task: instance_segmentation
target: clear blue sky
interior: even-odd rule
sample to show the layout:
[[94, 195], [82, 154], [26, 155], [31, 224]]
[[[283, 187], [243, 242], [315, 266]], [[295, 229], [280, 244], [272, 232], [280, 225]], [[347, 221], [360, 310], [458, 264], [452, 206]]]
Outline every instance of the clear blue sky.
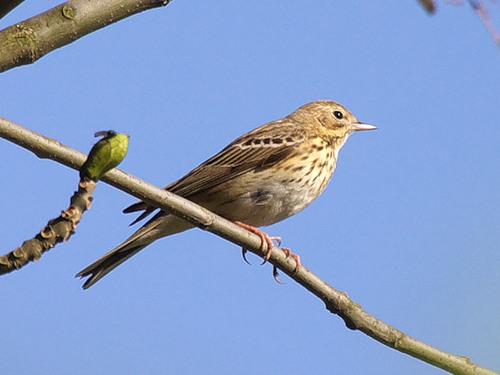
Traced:
[[[342, 150], [334, 179], [321, 197], [299, 215], [268, 228], [269, 233], [282, 236], [285, 245], [301, 255], [304, 265], [362, 305], [368, 312], [419, 339], [453, 353], [468, 356], [480, 364], [500, 372], [500, 98], [500, 51], [468, 6], [441, 5], [436, 16], [430, 18], [415, 1], [369, 1], [362, 4], [326, 1], [175, 1], [167, 7], [149, 11], [117, 23], [50, 54], [34, 64], [0, 74], [0, 115], [87, 153], [98, 130], [109, 129], [131, 134], [130, 150], [121, 168], [162, 187], [173, 181], [248, 130], [285, 115], [302, 104], [317, 99], [333, 99], [346, 105], [359, 119], [377, 125], [380, 130], [353, 135]], [[209, 233], [197, 229], [157, 242], [85, 292], [73, 275], [133, 232], [127, 224], [135, 218], [120, 211], [136, 199], [103, 183], [98, 186], [93, 205], [69, 242], [56, 247], [38, 262], [1, 278], [2, 315], [2, 374], [329, 374], [443, 374], [440, 370], [385, 347], [360, 333], [348, 330], [339, 318], [328, 313], [321, 302], [283, 275], [286, 286], [273, 282], [270, 265], [259, 267], [259, 259], [250, 255], [253, 267], [243, 263], [238, 247]], [[77, 184], [78, 173], [50, 160], [42, 160], [8, 141], [0, 140], [2, 191], [0, 196], [2, 253], [12, 250], [65, 208]], [[28, 1], [0, 22], [2, 28], [57, 3]], [[488, 2], [496, 25], [500, 28], [500, 7]]]

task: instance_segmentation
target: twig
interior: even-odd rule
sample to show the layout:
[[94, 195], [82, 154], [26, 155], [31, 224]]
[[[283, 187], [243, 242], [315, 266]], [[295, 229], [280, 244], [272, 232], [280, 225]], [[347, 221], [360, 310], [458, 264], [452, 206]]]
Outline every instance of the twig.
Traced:
[[95, 181], [89, 180], [84, 181], [80, 181], [78, 191], [74, 193], [70, 200], [70, 204], [68, 208], [62, 212], [60, 216], [49, 221], [35, 237], [24, 242], [21, 246], [10, 252], [0, 257], [0, 276], [22, 267], [32, 261], [36, 261], [46, 252], [52, 248], [58, 243], [66, 241], [70, 238], [85, 211], [89, 208], [92, 201], [92, 194], [96, 185]]
[[92, 194], [95, 189], [97, 180], [105, 173], [119, 164], [125, 156], [128, 148], [129, 135], [119, 134], [111, 131], [96, 132], [95, 136], [105, 136], [94, 145], [80, 170], [80, 179], [77, 190], [71, 198], [69, 207], [58, 217], [49, 221], [45, 227], [33, 238], [24, 242], [20, 247], [0, 257], [0, 276], [22, 267], [32, 261], [36, 261], [46, 252], [58, 243], [67, 241], [74, 232], [85, 211], [89, 209], [93, 199]]
[[471, 6], [478, 16], [488, 32], [491, 36], [496, 44], [500, 47], [500, 34], [497, 32], [495, 27], [492, 22], [487, 9], [483, 2], [478, 0], [468, 0]]

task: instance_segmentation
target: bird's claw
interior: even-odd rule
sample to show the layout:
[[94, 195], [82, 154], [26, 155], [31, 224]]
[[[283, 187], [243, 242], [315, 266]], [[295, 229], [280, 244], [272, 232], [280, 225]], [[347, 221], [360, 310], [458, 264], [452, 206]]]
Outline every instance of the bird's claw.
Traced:
[[279, 280], [279, 274], [277, 270], [277, 267], [273, 265], [273, 277], [276, 282], [283, 285], [284, 283]]
[[300, 260], [300, 256], [298, 254], [292, 253], [292, 251], [288, 248], [281, 248], [281, 249], [285, 254], [286, 258], [288, 258], [290, 257], [294, 259], [296, 264], [296, 266], [292, 274], [295, 276], [302, 265]]
[[[292, 275], [296, 275], [299, 269], [302, 265], [300, 260], [300, 256], [297, 254], [292, 253], [290, 249], [288, 248], [281, 248], [281, 249], [285, 254], [286, 258], [291, 257], [295, 260], [296, 264], [296, 266], [293, 272], [292, 271]], [[286, 284], [280, 281], [279, 279], [279, 274], [275, 265], [273, 265], [273, 277], [276, 282], [280, 284]]]
[[[272, 249], [274, 245], [273, 241], [276, 241], [278, 247], [280, 246], [282, 241], [281, 237], [277, 236], [270, 236], [266, 233], [259, 229], [250, 225], [237, 221], [236, 220], [235, 224], [257, 235], [261, 240], [260, 250], [264, 252], [263, 261], [260, 265], [264, 265], [271, 257]], [[280, 248], [285, 254], [286, 258], [292, 257], [296, 261], [296, 266], [292, 274], [295, 275], [298, 271], [301, 266], [301, 263], [299, 255], [295, 254], [288, 248]], [[279, 274], [275, 265], [273, 265], [273, 277], [277, 283], [284, 284], [279, 279]], [[246, 257], [247, 249], [242, 247], [242, 256], [244, 260], [247, 264], [250, 264]]]
[[246, 254], [248, 251], [249, 250], [243, 247], [242, 250], [242, 256], [245, 262], [249, 265], [251, 265], [251, 264], [246, 257]]
[[[245, 223], [237, 221], [235, 221], [235, 224], [255, 234], [260, 238], [261, 242], [260, 249], [264, 254], [264, 260], [263, 264], [268, 261], [271, 255], [271, 249], [274, 247], [273, 240], [277, 241], [278, 247], [280, 246], [281, 242], [281, 237], [271, 236], [259, 229], [255, 227]], [[243, 249], [243, 256], [246, 261], [245, 257], [247, 249]]]
[[[271, 254], [271, 250], [274, 245], [273, 241], [276, 241], [276, 246], [278, 247], [280, 246], [282, 241], [281, 237], [277, 236], [270, 236], [263, 232], [264, 235], [267, 236], [266, 240], [266, 244], [267, 246], [265, 250], [266, 252], [260, 265], [264, 265], [270, 258]], [[261, 250], [264, 250], [263, 246]]]

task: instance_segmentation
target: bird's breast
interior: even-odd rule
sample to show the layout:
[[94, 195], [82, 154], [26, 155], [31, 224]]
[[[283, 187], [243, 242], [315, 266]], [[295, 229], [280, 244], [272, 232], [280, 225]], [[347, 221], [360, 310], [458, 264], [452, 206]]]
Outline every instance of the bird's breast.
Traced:
[[322, 193], [332, 176], [336, 163], [334, 150], [327, 143], [318, 141], [311, 143], [298, 152], [270, 167], [246, 173], [231, 181], [215, 194], [218, 204], [207, 208], [231, 220], [238, 220], [257, 227], [270, 225], [283, 220], [301, 211]]

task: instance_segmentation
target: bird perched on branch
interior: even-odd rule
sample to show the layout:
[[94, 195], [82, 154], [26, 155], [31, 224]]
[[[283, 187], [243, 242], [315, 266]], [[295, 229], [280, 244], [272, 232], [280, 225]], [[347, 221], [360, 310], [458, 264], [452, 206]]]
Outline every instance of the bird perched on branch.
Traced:
[[[346, 141], [349, 135], [357, 131], [377, 129], [376, 127], [359, 121], [343, 106], [333, 101], [323, 100], [305, 104], [284, 118], [267, 123], [239, 137], [218, 153], [175, 182], [164, 188], [169, 191], [190, 200], [260, 236], [263, 250], [267, 249], [269, 256], [273, 238], [257, 228], [267, 226], [283, 220], [301, 211], [322, 193], [331, 178], [336, 166], [339, 151]], [[90, 276], [82, 286], [87, 289], [116, 267], [157, 239], [193, 228], [192, 224], [171, 214], [160, 211], [126, 240], [108, 253], [78, 273], [77, 277]], [[125, 213], [144, 211], [133, 223], [143, 219], [157, 209], [143, 202], [139, 202], [125, 209]], [[299, 268], [300, 264], [299, 257], [293, 254]]]

